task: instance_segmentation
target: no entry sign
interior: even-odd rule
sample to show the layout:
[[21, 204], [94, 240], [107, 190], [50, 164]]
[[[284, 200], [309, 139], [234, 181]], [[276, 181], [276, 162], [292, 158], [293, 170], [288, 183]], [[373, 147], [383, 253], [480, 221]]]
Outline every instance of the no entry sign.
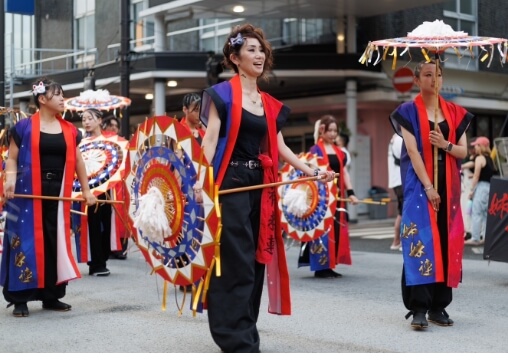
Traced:
[[396, 90], [402, 93], [408, 92], [412, 89], [414, 82], [414, 76], [413, 72], [410, 68], [406, 67], [402, 67], [397, 70], [396, 71], [393, 76], [393, 85]]

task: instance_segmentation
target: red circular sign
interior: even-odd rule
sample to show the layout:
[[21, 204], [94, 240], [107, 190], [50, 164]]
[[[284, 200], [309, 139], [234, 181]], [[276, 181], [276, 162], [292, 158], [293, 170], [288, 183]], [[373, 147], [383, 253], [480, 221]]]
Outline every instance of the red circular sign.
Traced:
[[410, 68], [406, 67], [402, 67], [395, 72], [393, 76], [393, 85], [396, 90], [402, 93], [408, 92], [412, 89], [414, 82], [414, 76], [413, 72]]

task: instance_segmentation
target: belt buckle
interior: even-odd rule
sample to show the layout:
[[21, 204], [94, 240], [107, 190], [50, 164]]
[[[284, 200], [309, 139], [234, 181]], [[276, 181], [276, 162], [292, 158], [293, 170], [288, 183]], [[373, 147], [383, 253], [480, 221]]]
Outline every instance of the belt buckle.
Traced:
[[52, 180], [57, 178], [57, 174], [50, 172], [46, 172], [45, 174], [45, 178], [48, 180]]
[[230, 164], [230, 166], [235, 167], [239, 166], [238, 165], [238, 161], [231, 161]]
[[258, 162], [254, 160], [249, 160], [247, 166], [250, 169], [254, 169], [258, 167]]

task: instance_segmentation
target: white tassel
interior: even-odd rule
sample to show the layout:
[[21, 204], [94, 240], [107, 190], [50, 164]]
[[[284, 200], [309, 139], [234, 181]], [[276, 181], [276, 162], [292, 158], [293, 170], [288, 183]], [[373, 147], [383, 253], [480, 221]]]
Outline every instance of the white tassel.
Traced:
[[139, 207], [137, 211], [137, 215], [134, 218], [134, 227], [135, 227], [142, 231], [143, 235], [153, 241], [163, 242], [164, 238], [170, 236], [171, 232], [164, 208], [165, 206], [165, 202], [164, 197], [161, 192], [157, 187], [151, 187], [146, 194], [141, 196], [139, 199]]
[[286, 206], [288, 212], [295, 215], [299, 217], [303, 216], [308, 210], [307, 199], [307, 194], [304, 190], [298, 189], [290, 188], [284, 195], [282, 202], [284, 206]]

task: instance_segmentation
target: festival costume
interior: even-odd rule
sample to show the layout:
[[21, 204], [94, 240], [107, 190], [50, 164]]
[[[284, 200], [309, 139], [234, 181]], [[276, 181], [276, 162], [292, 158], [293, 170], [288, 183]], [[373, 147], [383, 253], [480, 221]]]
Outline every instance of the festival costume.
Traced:
[[[4, 206], [9, 215], [6, 222], [4, 238], [4, 248], [1, 267], [0, 284], [4, 286], [4, 296], [8, 302], [21, 303], [32, 300], [57, 299], [64, 296], [66, 283], [81, 276], [72, 252], [70, 232], [70, 202], [24, 198], [13, 198]], [[76, 147], [79, 137], [77, 127], [57, 116], [63, 133], [49, 136], [62, 137], [65, 144], [65, 164], [59, 173], [63, 179], [41, 180], [41, 173], [46, 170], [41, 169], [40, 145], [41, 141], [40, 122], [40, 115], [38, 111], [29, 118], [17, 122], [13, 128], [19, 139], [19, 151], [17, 163], [18, 171], [15, 189], [15, 194], [40, 195], [48, 195], [48, 189], [52, 196], [71, 197], [74, 174], [76, 167]], [[53, 220], [47, 220], [51, 213]], [[52, 181], [49, 185], [47, 181]]]
[[[402, 291], [405, 307], [412, 311], [443, 310], [452, 300], [451, 288], [458, 287], [462, 277], [462, 260], [464, 240], [464, 229], [460, 204], [460, 165], [462, 161], [439, 149], [438, 174], [438, 192], [441, 198], [441, 204], [437, 215], [428, 199], [423, 185], [417, 177], [404, 144], [401, 155], [401, 173], [404, 197], [401, 225], [401, 240], [404, 262], [402, 281]], [[434, 124], [429, 121], [422, 97], [418, 95], [414, 101], [402, 104], [391, 114], [390, 119], [395, 131], [402, 137], [398, 124], [414, 135], [429, 178], [434, 185], [433, 147], [428, 141], [429, 133]], [[439, 125], [445, 138], [455, 145], [466, 130], [474, 116], [463, 108], [438, 97], [445, 119]]]
[[[103, 203], [99, 203], [86, 209], [84, 204], [75, 202], [72, 206], [76, 210], [82, 212], [87, 211], [87, 216], [74, 213], [72, 216], [72, 225], [75, 238], [77, 259], [79, 263], [87, 263], [91, 269], [101, 268], [105, 268], [109, 256], [112, 251], [122, 251], [122, 239], [127, 233], [125, 226], [127, 217], [122, 208], [112, 207], [111, 204]], [[123, 199], [125, 191], [122, 184], [118, 184], [108, 192], [109, 196], [104, 193], [96, 196], [97, 200]], [[105, 136], [112, 136], [116, 133], [108, 132], [101, 132]]]
[[[334, 227], [327, 233], [316, 240], [301, 244], [301, 256], [298, 261], [298, 267], [309, 266], [311, 271], [316, 271], [329, 269], [333, 269], [336, 265], [341, 264], [351, 265], [352, 264], [348, 226], [348, 221], [345, 212], [340, 211], [346, 208], [346, 201], [337, 201], [337, 207], [334, 219]], [[324, 142], [320, 139], [316, 145], [312, 146], [309, 152], [323, 158], [324, 162], [330, 166], [334, 172], [339, 173], [337, 180], [338, 192], [340, 198], [347, 198], [346, 188], [342, 171], [345, 165], [346, 156], [339, 147], [332, 145], [334, 151], [336, 156], [336, 161], [329, 157], [326, 151]]]
[[[259, 352], [259, 337], [256, 326], [263, 286], [264, 271], [266, 266], [269, 298], [269, 313], [289, 315], [291, 311], [289, 284], [289, 279], [275, 191], [272, 187], [260, 190], [227, 194], [219, 196], [223, 224], [220, 243], [221, 247], [221, 262], [222, 275], [216, 278], [213, 272], [207, 296], [207, 304], [210, 329], [215, 342], [225, 351], [248, 352]], [[230, 167], [242, 120], [242, 92], [239, 76], [237, 75], [228, 82], [223, 82], [205, 90], [202, 97], [201, 118], [206, 127], [211, 101], [216, 106], [221, 122], [221, 129], [213, 163], [215, 183], [222, 189], [235, 188], [235, 177], [242, 182], [238, 186], [244, 186], [274, 182], [278, 169], [278, 154], [277, 141], [278, 125], [284, 124], [290, 109], [266, 93], [260, 92], [266, 119], [267, 132], [262, 143], [258, 148], [263, 154], [259, 156], [262, 169], [250, 169], [241, 165], [237, 167]]]

